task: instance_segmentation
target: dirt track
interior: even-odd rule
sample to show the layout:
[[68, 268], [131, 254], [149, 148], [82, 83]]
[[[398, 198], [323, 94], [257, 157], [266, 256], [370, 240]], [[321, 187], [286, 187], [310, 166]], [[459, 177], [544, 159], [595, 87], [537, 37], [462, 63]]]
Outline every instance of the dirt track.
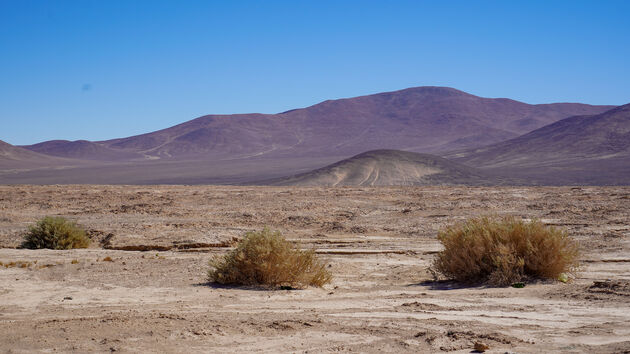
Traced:
[[[403, 188], [306, 188], [143, 186], [15, 186], [0, 189], [0, 263], [14, 265], [0, 267], [0, 350], [8, 352], [56, 351], [185, 352], [311, 351], [400, 352], [470, 352], [475, 341], [487, 343], [491, 352], [630, 352], [630, 209], [630, 187], [528, 188], [407, 187]], [[530, 284], [524, 288], [461, 288], [452, 283], [432, 282], [427, 268], [439, 246], [435, 235], [443, 225], [481, 214], [516, 215], [567, 228], [583, 247], [582, 271], [572, 284], [552, 283]], [[305, 248], [313, 248], [326, 258], [336, 279], [326, 288], [290, 291], [216, 287], [206, 283], [207, 260], [213, 255], [222, 253], [244, 232], [266, 226], [278, 229]], [[15, 249], [27, 226], [44, 215], [64, 215], [87, 227], [94, 241], [91, 249], [64, 251]]]

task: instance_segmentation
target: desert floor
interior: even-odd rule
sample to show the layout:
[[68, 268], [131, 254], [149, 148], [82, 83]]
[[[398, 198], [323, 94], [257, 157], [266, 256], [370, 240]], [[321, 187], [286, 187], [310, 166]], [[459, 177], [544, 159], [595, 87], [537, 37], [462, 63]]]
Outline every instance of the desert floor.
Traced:
[[[0, 352], [72, 351], [169, 352], [470, 352], [476, 341], [487, 343], [491, 352], [630, 352], [630, 187], [494, 188], [436, 187], [366, 188], [294, 188], [173, 186], [0, 186], [0, 277]], [[437, 231], [449, 223], [484, 214], [509, 215], [542, 219], [545, 223], [565, 228], [582, 245], [582, 270], [571, 283], [541, 282], [521, 288], [462, 287], [450, 282], [433, 281], [428, 268], [440, 246], [436, 239]], [[304, 248], [315, 249], [325, 258], [336, 278], [324, 289], [280, 290], [222, 287], [207, 283], [208, 259], [225, 252], [242, 233], [266, 226], [279, 230]], [[64, 215], [87, 227], [94, 242], [89, 249], [64, 251], [15, 249], [28, 226], [45, 215]]]

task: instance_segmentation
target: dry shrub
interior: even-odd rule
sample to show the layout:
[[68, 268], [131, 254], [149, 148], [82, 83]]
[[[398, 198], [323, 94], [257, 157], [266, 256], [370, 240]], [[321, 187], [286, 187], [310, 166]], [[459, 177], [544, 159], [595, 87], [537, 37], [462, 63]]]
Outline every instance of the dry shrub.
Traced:
[[556, 228], [546, 226], [537, 220], [527, 222], [510, 217], [499, 219], [482, 217], [470, 219], [464, 223], [451, 226], [438, 233], [438, 239], [444, 247], [443, 251], [439, 252], [433, 264], [433, 270], [448, 278], [467, 283], [481, 283], [486, 282], [493, 285], [507, 285], [529, 278], [540, 278], [557, 279], [561, 273], [574, 273], [578, 265], [578, 244], [568, 237], [566, 231]]
[[258, 232], [248, 232], [235, 249], [222, 257], [215, 257], [210, 262], [211, 269], [208, 274], [210, 281], [222, 284], [237, 285], [260, 285], [272, 287], [280, 287], [284, 286], [297, 287], [316, 286], [320, 287], [330, 282], [332, 277], [329, 271], [325, 268], [325, 264], [318, 259], [313, 251], [304, 251], [297, 249], [278, 232], [273, 232], [266, 228]]
[[14, 268], [12, 267], [26, 268], [30, 267], [32, 264], [31, 262], [23, 261], [13, 261], [11, 262], [2, 264], [4, 263], [0, 262], [0, 266], [4, 266], [6, 268]]
[[53, 249], [58, 249], [87, 248], [90, 242], [85, 230], [81, 228], [75, 223], [68, 220], [62, 217], [45, 217], [39, 220], [35, 226], [30, 227], [28, 234], [25, 235], [21, 248], [38, 249], [44, 248]]
[[109, 256], [105, 256], [107, 257], [104, 257], [102, 261], [107, 262], [113, 262], [113, 259]]

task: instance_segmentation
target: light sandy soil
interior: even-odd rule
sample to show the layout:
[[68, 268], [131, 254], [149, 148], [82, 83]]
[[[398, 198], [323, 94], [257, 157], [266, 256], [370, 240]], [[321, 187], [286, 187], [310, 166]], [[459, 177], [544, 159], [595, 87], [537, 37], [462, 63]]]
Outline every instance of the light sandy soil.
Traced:
[[[630, 352], [630, 187], [532, 188], [403, 187], [399, 188], [312, 188], [141, 186], [0, 186], [0, 262], [9, 267], [0, 266], [0, 352], [105, 352], [347, 352], [470, 352], [477, 341], [488, 344], [491, 352]], [[449, 282], [433, 282], [427, 268], [440, 247], [435, 234], [447, 224], [482, 214], [515, 215], [565, 227], [582, 246], [583, 269], [572, 283], [539, 282], [522, 288], [459, 287]], [[226, 252], [236, 237], [266, 225], [279, 230], [302, 247], [317, 249], [336, 277], [325, 289], [282, 290], [218, 287], [206, 282], [207, 261], [214, 255]], [[64, 251], [15, 249], [28, 225], [44, 215], [63, 215], [87, 227], [94, 241], [90, 249]]]

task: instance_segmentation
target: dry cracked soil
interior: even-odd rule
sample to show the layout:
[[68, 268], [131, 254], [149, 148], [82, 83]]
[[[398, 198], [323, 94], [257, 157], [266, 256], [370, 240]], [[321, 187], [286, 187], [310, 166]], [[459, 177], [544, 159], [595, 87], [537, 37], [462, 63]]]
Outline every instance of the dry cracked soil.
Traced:
[[[444, 352], [469, 353], [477, 342], [487, 344], [489, 353], [570, 352], [630, 353], [630, 187], [419, 187], [339, 188], [85, 185], [81, 186], [0, 186], [0, 351], [9, 353], [40, 352]], [[521, 288], [468, 287], [445, 281], [434, 281], [428, 269], [440, 246], [436, 238], [438, 230], [451, 223], [484, 214], [539, 218], [545, 223], [565, 228], [582, 245], [581, 270], [570, 283], [536, 282]], [[334, 275], [333, 283], [322, 288], [282, 290], [216, 286], [207, 282], [208, 259], [226, 252], [245, 232], [266, 226], [276, 229], [303, 248], [316, 250], [326, 261]], [[27, 227], [45, 215], [61, 215], [76, 221], [88, 229], [93, 242], [89, 249], [61, 251], [17, 249]]]

